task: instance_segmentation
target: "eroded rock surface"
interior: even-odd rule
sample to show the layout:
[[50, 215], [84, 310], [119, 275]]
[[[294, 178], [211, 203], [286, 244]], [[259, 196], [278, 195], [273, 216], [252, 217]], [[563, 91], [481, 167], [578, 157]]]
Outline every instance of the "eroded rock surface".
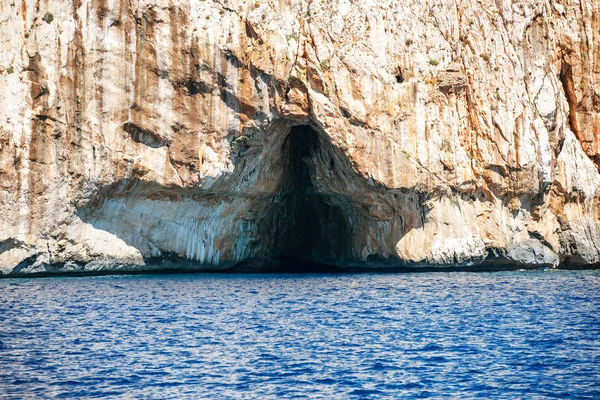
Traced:
[[121, 0], [0, 1], [0, 269], [3, 274], [175, 268], [277, 270], [281, 260], [298, 259], [347, 268], [538, 266], [594, 267], [600, 264], [600, 4], [599, 0], [318, 1], [199, 1]]

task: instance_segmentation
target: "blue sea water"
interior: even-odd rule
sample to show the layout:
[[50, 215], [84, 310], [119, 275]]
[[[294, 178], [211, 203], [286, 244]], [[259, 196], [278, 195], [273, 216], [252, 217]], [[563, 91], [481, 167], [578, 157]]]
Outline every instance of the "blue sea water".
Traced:
[[0, 280], [0, 398], [277, 398], [600, 398], [600, 271], [493, 272], [489, 273], [459, 273], [303, 275], [215, 274], [77, 277]]

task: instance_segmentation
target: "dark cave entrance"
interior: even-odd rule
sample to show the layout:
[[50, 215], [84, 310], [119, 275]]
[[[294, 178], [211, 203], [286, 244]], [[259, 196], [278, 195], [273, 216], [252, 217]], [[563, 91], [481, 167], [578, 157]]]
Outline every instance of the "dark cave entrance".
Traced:
[[[294, 126], [283, 144], [284, 157], [288, 156], [284, 182], [280, 191], [281, 205], [275, 228], [275, 256], [278, 272], [336, 272], [343, 261], [347, 249], [348, 221], [343, 211], [344, 201], [340, 196], [324, 193], [317, 188], [328, 184], [327, 179], [335, 179], [334, 147], [308, 125]], [[318, 186], [314, 183], [316, 174], [322, 179]]]

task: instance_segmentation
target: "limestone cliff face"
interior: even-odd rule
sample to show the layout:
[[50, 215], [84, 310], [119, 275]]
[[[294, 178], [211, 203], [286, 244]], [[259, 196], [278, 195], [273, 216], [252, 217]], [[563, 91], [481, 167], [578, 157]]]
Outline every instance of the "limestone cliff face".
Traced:
[[298, 258], [345, 267], [470, 266], [498, 264], [521, 266], [597, 266], [600, 262], [600, 0], [561, 0], [353, 1], [347, 0], [213, 1], [107, 0], [37, 1], [8, 0], [0, 2], [0, 269], [5, 274], [55, 271], [169, 268], [165, 260], [186, 260], [190, 268], [221, 269], [232, 267], [277, 269], [279, 257]]

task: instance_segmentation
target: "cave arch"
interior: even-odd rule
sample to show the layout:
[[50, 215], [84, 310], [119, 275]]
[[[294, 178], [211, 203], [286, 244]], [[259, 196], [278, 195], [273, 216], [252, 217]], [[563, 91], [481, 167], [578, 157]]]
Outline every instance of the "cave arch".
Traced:
[[403, 235], [421, 224], [421, 199], [413, 193], [389, 189], [370, 177], [359, 173], [344, 147], [338, 146], [330, 134], [318, 124], [282, 119], [263, 130], [247, 136], [247, 145], [230, 151], [234, 170], [200, 186], [168, 186], [138, 178], [124, 179], [98, 189], [88, 202], [77, 208], [77, 216], [96, 231], [104, 231], [114, 236], [132, 252], [125, 261], [142, 259], [151, 269], [251, 272], [329, 272], [388, 267], [396, 263], [395, 246]]
[[334, 272], [343, 264], [349, 244], [351, 228], [344, 196], [333, 194], [327, 189], [336, 175], [335, 149], [328, 139], [319, 133], [309, 125], [292, 126], [289, 134], [285, 137], [282, 147], [282, 159], [285, 170], [278, 194], [279, 207], [275, 210], [270, 229], [274, 232], [273, 243], [272, 264], [274, 269], [280, 272]]

